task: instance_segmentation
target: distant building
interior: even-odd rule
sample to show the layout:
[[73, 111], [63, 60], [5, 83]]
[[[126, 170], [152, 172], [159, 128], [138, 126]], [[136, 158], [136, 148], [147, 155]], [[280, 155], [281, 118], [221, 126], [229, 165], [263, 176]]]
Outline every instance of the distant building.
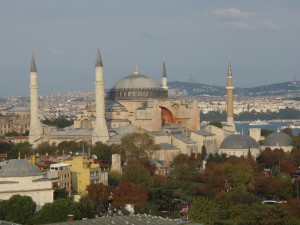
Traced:
[[5, 116], [0, 116], [0, 136], [3, 136], [8, 133], [12, 132], [16, 132], [21, 135], [24, 134], [28, 134], [30, 126], [30, 108], [26, 106], [15, 106], [8, 110]]

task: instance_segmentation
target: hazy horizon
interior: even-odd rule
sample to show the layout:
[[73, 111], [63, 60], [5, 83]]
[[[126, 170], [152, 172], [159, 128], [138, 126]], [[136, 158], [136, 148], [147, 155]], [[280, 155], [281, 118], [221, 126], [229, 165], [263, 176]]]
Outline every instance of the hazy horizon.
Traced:
[[277, 0], [229, 1], [167, 0], [139, 1], [135, 0], [93, 1], [70, 0], [61, 1], [57, 0], [47, 1], [30, 0], [26, 1], [13, 0], [1, 2], [0, 15], [1, 36], [0, 67], [0, 96], [29, 96], [29, 70], [32, 51], [34, 52], [38, 73], [40, 95], [60, 92], [94, 90], [94, 67], [97, 48], [101, 51], [104, 67], [105, 88], [109, 90], [120, 78], [133, 73], [137, 64], [140, 73], [149, 76], [160, 83], [162, 72], [162, 63], [165, 58], [168, 77], [168, 81], [180, 81], [189, 82], [192, 78], [199, 83], [221, 86], [226, 86], [227, 60], [229, 53], [232, 59], [233, 81], [235, 87], [252, 87], [291, 81], [294, 77], [298, 80], [300, 46], [298, 39], [300, 32], [300, 1], [291, 0], [283, 1]]

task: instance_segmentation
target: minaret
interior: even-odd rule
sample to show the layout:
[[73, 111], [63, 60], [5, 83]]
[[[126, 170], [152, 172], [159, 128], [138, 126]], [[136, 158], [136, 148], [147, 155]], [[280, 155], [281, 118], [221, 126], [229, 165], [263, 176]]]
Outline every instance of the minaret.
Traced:
[[32, 55], [31, 65], [30, 70], [30, 103], [31, 117], [30, 122], [29, 139], [29, 143], [33, 145], [34, 147], [38, 144], [37, 143], [36, 141], [40, 138], [43, 133], [41, 124], [39, 116], [39, 108], [38, 99], [39, 97], [38, 90], [37, 71], [34, 56]]
[[226, 86], [227, 94], [227, 124], [230, 125], [234, 125], [233, 114], [233, 88], [234, 90], [232, 79], [231, 59], [230, 55], [229, 54], [228, 63], [228, 67], [227, 84], [227, 88]]
[[98, 49], [96, 58], [95, 69], [95, 89], [96, 111], [96, 118], [95, 125], [93, 129], [92, 140], [92, 144], [96, 144], [94, 143], [99, 142], [105, 143], [109, 140], [109, 136], [105, 118], [105, 94], [104, 90], [103, 69], [103, 65], [99, 49]]
[[162, 81], [162, 88], [167, 89], [168, 89], [167, 82], [167, 75], [166, 71], [165, 60], [163, 62], [163, 66]]

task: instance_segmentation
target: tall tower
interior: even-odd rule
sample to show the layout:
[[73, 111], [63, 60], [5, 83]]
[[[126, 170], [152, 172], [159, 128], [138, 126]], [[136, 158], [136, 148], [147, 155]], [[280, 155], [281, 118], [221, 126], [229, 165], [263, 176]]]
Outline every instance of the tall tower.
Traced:
[[29, 140], [30, 145], [31, 144], [35, 147], [37, 144], [37, 140], [42, 137], [40, 136], [43, 134], [42, 129], [41, 123], [39, 117], [39, 113], [38, 96], [39, 98], [38, 90], [37, 71], [34, 56], [32, 55], [31, 65], [30, 70], [30, 103], [31, 117], [30, 121]]
[[166, 71], [165, 60], [163, 62], [163, 66], [162, 81], [162, 88], [167, 89], [168, 89], [167, 82], [167, 75]]
[[109, 140], [109, 136], [105, 118], [105, 94], [104, 90], [103, 69], [103, 65], [99, 49], [98, 48], [97, 53], [95, 67], [95, 89], [96, 111], [96, 118], [95, 125], [93, 129], [92, 140], [92, 144], [96, 144], [94, 143], [101, 141], [99, 142], [105, 143]]
[[226, 86], [227, 94], [227, 124], [229, 125], [233, 125], [234, 127], [233, 112], [233, 91], [234, 87], [233, 86], [232, 75], [231, 62], [231, 58], [229, 54], [228, 62], [228, 66], [227, 83], [227, 88]]

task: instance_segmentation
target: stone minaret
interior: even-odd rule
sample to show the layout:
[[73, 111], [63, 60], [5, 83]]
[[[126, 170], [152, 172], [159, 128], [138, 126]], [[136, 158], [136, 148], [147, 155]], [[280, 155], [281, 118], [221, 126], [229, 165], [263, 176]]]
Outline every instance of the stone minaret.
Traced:
[[32, 55], [31, 65], [30, 70], [30, 103], [31, 117], [30, 122], [29, 139], [29, 143], [31, 144], [35, 147], [37, 144], [37, 140], [42, 137], [43, 131], [42, 133], [42, 128], [39, 116], [39, 108], [38, 99], [39, 97], [38, 90], [37, 71], [34, 56]]
[[227, 88], [226, 86], [227, 94], [227, 124], [230, 125], [234, 125], [233, 114], [233, 89], [234, 89], [232, 80], [232, 76], [231, 61], [230, 55], [229, 54], [228, 63], [228, 67], [227, 84]]
[[163, 66], [162, 81], [162, 88], [167, 89], [168, 89], [167, 82], [167, 75], [166, 70], [165, 61], [163, 61]]
[[93, 129], [92, 140], [92, 144], [96, 144], [94, 143], [99, 142], [105, 143], [109, 140], [109, 136], [105, 118], [105, 94], [104, 90], [103, 69], [103, 65], [99, 49], [98, 49], [96, 58], [95, 69], [95, 89], [96, 111], [96, 118], [95, 125]]

